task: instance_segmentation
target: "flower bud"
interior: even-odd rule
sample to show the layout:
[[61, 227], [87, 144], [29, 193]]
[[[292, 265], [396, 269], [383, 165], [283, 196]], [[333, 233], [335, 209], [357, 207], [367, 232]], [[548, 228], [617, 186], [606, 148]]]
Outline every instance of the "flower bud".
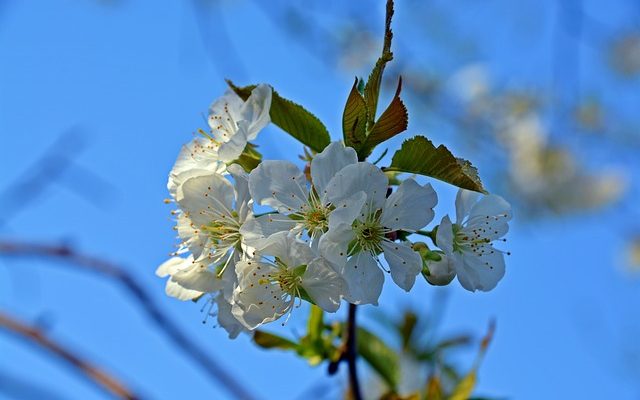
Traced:
[[[431, 284], [437, 286], [444, 286], [449, 284], [454, 278], [456, 274], [450, 259], [445, 254], [438, 252], [430, 252], [427, 256], [422, 258], [426, 266], [422, 273], [426, 280]], [[439, 260], [435, 260], [436, 256], [439, 256]]]

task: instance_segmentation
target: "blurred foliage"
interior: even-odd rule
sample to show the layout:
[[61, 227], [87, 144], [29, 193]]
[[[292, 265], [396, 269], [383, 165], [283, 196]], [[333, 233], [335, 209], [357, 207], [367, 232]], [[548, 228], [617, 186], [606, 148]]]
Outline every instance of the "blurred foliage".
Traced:
[[[637, 153], [640, 148], [640, 118], [623, 99], [638, 91], [637, 78], [640, 74], [640, 33], [635, 25], [616, 26], [599, 19], [604, 17], [591, 12], [587, 3], [548, 3], [538, 6], [535, 23], [526, 15], [529, 5], [510, 11], [509, 41], [500, 35], [482, 36], [462, 23], [471, 11], [458, 4], [407, 0], [403, 5], [404, 13], [397, 23], [402, 25], [403, 33], [395, 39], [393, 49], [385, 50], [378, 18], [362, 12], [359, 5], [348, 2], [307, 1], [303, 4], [278, 0], [265, 5], [252, 0], [284, 33], [292, 45], [298, 44], [331, 70], [367, 73], [367, 66], [376, 60], [384, 67], [384, 55], [397, 57], [381, 86], [389, 92], [397, 87], [397, 75], [402, 77], [404, 98], [421, 111], [411, 116], [427, 122], [442, 134], [453, 133], [464, 152], [473, 152], [475, 161], [485, 172], [485, 186], [491, 191], [500, 191], [513, 203], [519, 216], [527, 216], [532, 221], [578, 214], [602, 212], [613, 213], [617, 231], [628, 231], [629, 224], [636, 230], [639, 223], [628, 211], [638, 209], [635, 199], [639, 191]], [[503, 60], [493, 57], [494, 50], [508, 42], [542, 49], [550, 65], [533, 79], [513, 73], [505, 79], [504, 72], [496, 71]], [[356, 80], [343, 122], [345, 132], [357, 138], [365, 124], [355, 125], [354, 121], [372, 117], [363, 108], [361, 80]], [[592, 63], [600, 62], [598, 73], [585, 73], [582, 64]], [[616, 86], [619, 79], [625, 79], [626, 87]], [[431, 52], [437, 52], [438, 60], [428, 58]], [[516, 21], [528, 21], [519, 27]]]
[[[373, 373], [364, 389], [366, 398], [377, 398], [386, 400], [433, 399], [461, 400], [470, 398], [476, 386], [478, 369], [493, 336], [494, 328], [493, 322], [479, 344], [475, 359], [470, 367], [459, 367], [457, 356], [462, 350], [466, 354], [475, 341], [471, 335], [463, 334], [455, 334], [444, 336], [437, 334], [437, 319], [412, 310], [406, 310], [395, 320], [385, 320], [383, 334], [374, 334], [370, 329], [358, 327], [357, 352]], [[326, 322], [322, 310], [313, 305], [310, 315], [305, 335], [295, 340], [264, 331], [255, 331], [254, 342], [259, 346], [265, 349], [292, 351], [306, 359], [310, 365], [317, 365], [326, 362], [330, 374], [335, 374], [344, 360], [345, 342], [344, 326], [342, 322]], [[346, 399], [350, 395], [345, 393]]]

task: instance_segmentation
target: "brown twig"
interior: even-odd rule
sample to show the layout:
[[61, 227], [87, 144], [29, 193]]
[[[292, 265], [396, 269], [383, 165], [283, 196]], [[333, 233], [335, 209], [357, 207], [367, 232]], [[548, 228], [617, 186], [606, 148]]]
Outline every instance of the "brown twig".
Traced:
[[12, 318], [5, 314], [0, 313], [0, 328], [28, 343], [46, 350], [52, 355], [64, 361], [83, 375], [86, 379], [105, 392], [118, 398], [134, 400], [142, 398], [134, 394], [115, 378], [102, 370], [79, 357], [72, 351], [68, 349], [48, 338], [41, 331], [36, 328], [28, 326]]
[[254, 399], [255, 397], [223, 367], [219, 363], [200, 348], [173, 322], [166, 315], [152, 300], [151, 296], [137, 280], [124, 268], [98, 258], [81, 254], [66, 246], [58, 246], [4, 241], [0, 241], [0, 256], [32, 257], [50, 259], [64, 262], [68, 265], [113, 279], [120, 284], [127, 290], [143, 309], [159, 329], [170, 338], [178, 349], [202, 367], [211, 379], [217, 382], [224, 388], [236, 399]]
[[363, 399], [357, 373], [357, 354], [356, 331], [357, 325], [356, 316], [357, 306], [354, 304], [349, 304], [347, 324], [346, 329], [347, 329], [346, 338], [346, 350], [345, 354], [348, 367], [348, 372], [350, 385], [350, 389], [353, 400], [361, 400]]

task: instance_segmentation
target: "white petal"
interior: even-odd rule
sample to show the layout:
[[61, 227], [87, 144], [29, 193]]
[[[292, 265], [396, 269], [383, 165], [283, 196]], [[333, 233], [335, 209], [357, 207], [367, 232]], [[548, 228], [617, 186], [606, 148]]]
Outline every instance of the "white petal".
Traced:
[[351, 224], [340, 224], [329, 229], [320, 239], [318, 249], [321, 255], [328, 260], [342, 268], [346, 263], [348, 250], [348, 246], [354, 238], [354, 233]]
[[345, 282], [335, 270], [329, 264], [327, 260], [319, 257], [313, 260], [308, 264], [305, 272], [302, 278], [302, 285], [316, 305], [328, 312], [335, 312], [339, 308], [341, 299], [345, 291]]
[[437, 246], [441, 248], [447, 255], [451, 255], [453, 252], [453, 227], [450, 219], [447, 214], [446, 216], [442, 218], [440, 225], [438, 227], [436, 235], [436, 242]]
[[186, 289], [210, 293], [222, 289], [222, 284], [221, 280], [217, 278], [215, 273], [209, 269], [206, 264], [196, 261], [187, 267], [172, 274], [171, 280], [175, 282]]
[[283, 213], [290, 213], [301, 209], [303, 205], [307, 203], [308, 197], [308, 191], [303, 173], [291, 162], [285, 161], [265, 160], [249, 174], [249, 188], [254, 201], [262, 205], [268, 205]]
[[200, 231], [199, 226], [196, 226], [190, 218], [184, 213], [179, 213], [176, 226], [178, 235], [182, 241], [182, 245], [187, 247], [186, 248], [191, 252], [195, 258], [199, 258], [205, 250], [207, 248], [209, 239], [207, 235]]
[[221, 282], [222, 286], [221, 291], [224, 297], [228, 302], [232, 300], [233, 290], [237, 287], [238, 283], [238, 277], [236, 271], [236, 265], [240, 260], [241, 258], [238, 254], [238, 252], [234, 252], [232, 256], [233, 257], [229, 265], [224, 270], [221, 278]]
[[180, 257], [172, 257], [160, 265], [156, 270], [156, 275], [159, 277], [165, 277], [171, 275], [190, 263], [188, 260]]
[[276, 320], [288, 310], [288, 303], [283, 300], [283, 293], [278, 284], [265, 283], [264, 281], [268, 278], [269, 274], [275, 272], [274, 268], [267, 264], [261, 263], [254, 261], [239, 261], [236, 265], [236, 269], [238, 276], [238, 285], [233, 293], [232, 314], [247, 328], [252, 330], [262, 324]]
[[239, 221], [245, 221], [248, 216], [252, 213], [252, 199], [249, 190], [249, 176], [241, 166], [237, 164], [231, 164], [226, 168], [233, 178], [234, 182], [236, 205], [236, 210], [239, 216]]
[[233, 135], [230, 136], [227, 141], [223, 142], [220, 146], [218, 151], [218, 155], [221, 160], [227, 163], [238, 159], [246, 147], [248, 140], [247, 123], [241, 120], [238, 124], [238, 128]]
[[222, 174], [226, 172], [226, 166], [218, 159], [217, 152], [217, 144], [206, 138], [201, 137], [197, 137], [187, 144], [183, 146], [169, 175], [167, 187], [172, 197], [177, 200], [177, 189], [184, 181], [191, 177], [210, 174], [212, 172], [216, 172]]
[[366, 199], [366, 195], [364, 191], [359, 191], [348, 198], [334, 203], [335, 209], [329, 214], [329, 228], [331, 228], [341, 224], [346, 224], [351, 226], [363, 209]]
[[170, 279], [166, 281], [165, 292], [168, 296], [184, 301], [191, 300], [200, 296], [204, 293], [196, 290], [187, 289], [182, 286], [173, 280]]
[[311, 164], [311, 174], [313, 184], [317, 192], [322, 196], [329, 182], [337, 172], [348, 165], [357, 163], [357, 153], [353, 148], [344, 146], [341, 142], [333, 142], [326, 147], [322, 152], [313, 157]]
[[213, 220], [212, 215], [223, 215], [230, 216], [233, 205], [234, 195], [233, 187], [229, 181], [217, 174], [211, 174], [206, 176], [201, 176], [188, 179], [180, 188], [183, 195], [182, 199], [179, 203], [180, 208], [188, 214], [189, 218], [198, 226], [207, 225]]
[[348, 165], [337, 173], [330, 181], [327, 186], [326, 201], [336, 203], [352, 196], [356, 193], [362, 191], [367, 194], [367, 198], [365, 206], [370, 212], [383, 207], [388, 185], [388, 180], [385, 174], [377, 167], [369, 163], [363, 162], [358, 162], [360, 163]]
[[[235, 92], [230, 89], [224, 93], [224, 95], [214, 101], [209, 108], [210, 115], [229, 116], [236, 121], [243, 119], [241, 112], [244, 102]], [[210, 129], [215, 130], [219, 122], [215, 122], [212, 126], [210, 118]]]
[[224, 328], [227, 332], [231, 340], [235, 338], [242, 332], [247, 330], [233, 315], [231, 311], [232, 307], [230, 303], [224, 297], [221, 292], [216, 298], [217, 310], [217, 316], [218, 324]]
[[282, 214], [266, 214], [256, 217], [252, 217], [245, 221], [241, 227], [240, 230], [244, 243], [252, 247], [259, 248], [265, 245], [264, 240], [274, 234], [280, 232], [286, 232], [290, 231], [296, 226], [297, 222]]
[[414, 285], [416, 277], [422, 270], [422, 260], [419, 254], [412, 249], [409, 245], [402, 243], [396, 243], [388, 241], [383, 241], [382, 246], [384, 253], [384, 257], [389, 265], [393, 281], [400, 287], [408, 292]]
[[425, 226], [433, 219], [434, 215], [433, 209], [437, 203], [437, 196], [430, 184], [422, 186], [417, 183], [412, 179], [407, 179], [386, 199], [384, 209], [381, 218], [382, 225], [393, 230], [406, 229], [404, 230], [415, 231], [421, 229]]
[[481, 195], [477, 192], [463, 189], [459, 189], [456, 198], [455, 202], [456, 212], [456, 223], [461, 224], [467, 215], [468, 216], [473, 206]]
[[511, 219], [511, 205], [501, 197], [497, 195], [487, 195], [482, 198], [476, 203], [472, 207], [469, 214], [470, 218], [478, 216], [500, 216], [504, 215], [507, 221]]
[[347, 284], [347, 290], [345, 294], [345, 299], [351, 303], [356, 304], [378, 304], [378, 299], [381, 293], [384, 281], [384, 275], [382, 271], [378, 266], [374, 258], [367, 252], [362, 252], [349, 259], [342, 271], [342, 276]]
[[270, 110], [272, 99], [272, 90], [270, 86], [265, 84], [261, 84], [252, 90], [251, 95], [243, 105], [241, 111], [242, 119], [248, 122], [247, 137], [248, 140], [254, 140], [261, 129], [263, 129], [270, 121]]
[[272, 235], [264, 241], [264, 245], [256, 250], [258, 254], [266, 256], [274, 256], [281, 260], [284, 264], [290, 268], [294, 268], [302, 265], [306, 265], [315, 257], [310, 247], [305, 243], [298, 240], [287, 232], [280, 232]]
[[492, 253], [489, 252], [482, 257], [478, 257], [468, 253], [463, 254], [461, 258], [462, 262], [455, 265], [458, 279], [462, 286], [469, 291], [489, 291], [496, 287], [497, 283], [501, 280], [505, 273], [505, 268], [504, 257], [502, 253], [496, 251]]

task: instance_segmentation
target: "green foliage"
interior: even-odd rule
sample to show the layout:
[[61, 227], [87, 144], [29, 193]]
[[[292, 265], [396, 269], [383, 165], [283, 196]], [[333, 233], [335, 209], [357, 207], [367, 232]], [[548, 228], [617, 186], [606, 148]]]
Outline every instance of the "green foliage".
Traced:
[[376, 116], [378, 99], [384, 70], [387, 63], [393, 59], [393, 54], [391, 51], [391, 45], [393, 34], [391, 28], [391, 23], [394, 12], [393, 6], [393, 2], [387, 2], [386, 10], [385, 33], [382, 53], [380, 58], [377, 61], [367, 80], [364, 90], [364, 97], [369, 113], [367, 123], [372, 126]]
[[377, 109], [383, 73], [387, 63], [393, 59], [393, 54], [391, 50], [392, 33], [391, 28], [391, 21], [393, 14], [393, 2], [388, 2], [384, 42], [381, 56], [377, 61], [363, 88], [363, 81], [356, 79], [347, 100], [343, 114], [343, 132], [345, 144], [354, 148], [357, 152], [360, 160], [366, 159], [377, 145], [406, 130], [408, 125], [408, 112], [400, 97], [401, 85], [402, 81], [400, 78], [396, 92], [390, 104], [380, 117], [376, 120]]
[[[314, 115], [300, 105], [281, 97], [274, 89], [270, 111], [270, 116], [273, 123], [302, 143], [317, 152], [322, 151], [330, 142], [330, 136], [328, 131], [322, 122]], [[229, 87], [244, 100], [248, 98], [256, 85], [251, 85], [243, 87], [239, 87], [235, 85], [229, 80], [227, 80]]]
[[342, 121], [343, 129], [344, 143], [358, 150], [364, 143], [366, 139], [366, 129], [368, 121], [368, 115], [367, 106], [364, 98], [358, 89], [358, 79], [356, 79], [347, 100], [343, 113], [343, 117]]
[[391, 165], [385, 171], [405, 172], [424, 175], [452, 184], [458, 187], [479, 192], [486, 193], [479, 178], [476, 168], [472, 166], [470, 162], [453, 156], [452, 154], [445, 146], [441, 145], [436, 148], [430, 140], [423, 136], [417, 136], [404, 142], [399, 150], [393, 156]]
[[255, 331], [254, 336], [254, 342], [259, 346], [266, 349], [275, 349], [295, 351], [298, 355], [307, 360], [309, 364], [315, 366], [326, 360], [335, 361], [340, 358], [340, 351], [335, 343], [341, 334], [341, 328], [338, 326], [327, 326], [324, 322], [324, 314], [323, 310], [316, 306], [312, 305], [310, 314], [307, 326], [308, 330], [307, 334], [295, 342], [271, 333], [260, 331]]
[[400, 98], [400, 94], [402, 86], [402, 80], [400, 77], [396, 92], [390, 104], [373, 126], [370, 131], [367, 137], [364, 145], [361, 151], [363, 155], [369, 155], [376, 146], [381, 143], [406, 130], [408, 126], [408, 112], [405, 105]]
[[473, 369], [458, 383], [449, 397], [449, 400], [468, 400], [471, 396], [474, 389], [477, 381], [477, 376], [476, 371], [477, 370]]
[[359, 327], [357, 330], [357, 342], [356, 340], [357, 351], [363, 358], [389, 386], [392, 390], [396, 389], [400, 379], [400, 372], [399, 357], [397, 353], [374, 334], [363, 328]]
[[259, 165], [262, 160], [262, 154], [257, 151], [255, 145], [248, 143], [242, 153], [238, 159], [233, 161], [233, 163], [236, 163], [243, 167], [246, 172], [250, 172]]
[[262, 331], [256, 330], [254, 333], [253, 338], [254, 342], [259, 346], [266, 349], [275, 349], [292, 350], [297, 349], [298, 345], [296, 343], [285, 338], [277, 335]]

